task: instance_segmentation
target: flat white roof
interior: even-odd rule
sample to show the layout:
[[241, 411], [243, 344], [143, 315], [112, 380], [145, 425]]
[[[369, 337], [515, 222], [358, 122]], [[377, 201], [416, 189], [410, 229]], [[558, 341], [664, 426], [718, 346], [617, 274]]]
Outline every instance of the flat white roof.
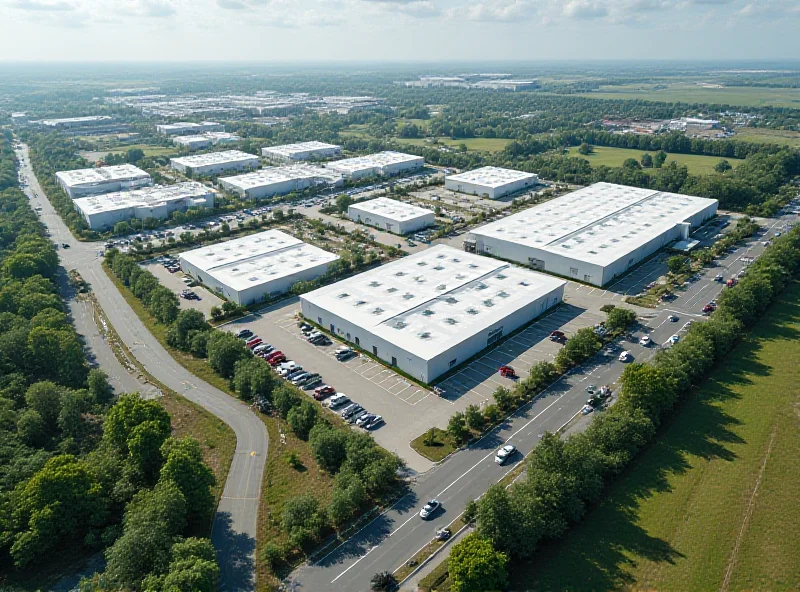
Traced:
[[192, 122], [180, 122], [165, 124], [160, 124], [156, 127], [163, 131], [169, 131], [190, 130], [199, 129], [210, 126], [214, 126], [221, 125], [218, 122], [205, 121], [200, 123]]
[[294, 275], [304, 270], [337, 260], [338, 256], [277, 230], [268, 230], [263, 232], [182, 253], [179, 257], [232, 289], [239, 291]]
[[467, 253], [446, 245], [437, 245], [428, 249], [303, 295], [301, 299], [330, 312], [424, 359], [430, 359], [505, 318], [510, 314], [565, 285], [565, 281], [483, 256]]
[[538, 178], [535, 174], [520, 171], [490, 166], [486, 166], [459, 174], [450, 175], [446, 177], [447, 181], [463, 182], [482, 186], [490, 188], [497, 188], [526, 179]]
[[347, 172], [351, 172], [373, 168], [379, 168], [392, 165], [422, 160], [423, 157], [394, 151], [386, 151], [370, 155], [339, 160], [327, 163], [326, 167]]
[[219, 180], [241, 189], [246, 190], [268, 186], [289, 181], [295, 181], [305, 179], [322, 179], [332, 182], [340, 180], [341, 175], [321, 167], [303, 164], [278, 167], [266, 167], [260, 170], [245, 174], [222, 178]]
[[154, 186], [123, 192], [114, 192], [101, 195], [74, 199], [74, 205], [87, 215], [96, 214], [102, 212], [108, 212], [135, 207], [154, 207], [168, 202], [196, 198], [205, 198], [216, 193], [212, 190], [199, 182], [186, 182], [168, 186]]
[[40, 123], [48, 126], [56, 126], [60, 124], [77, 123], [88, 123], [101, 121], [112, 120], [112, 116], [100, 115], [90, 116], [55, 119], [42, 120]]
[[472, 234], [511, 242], [603, 266], [613, 262], [714, 204], [716, 200], [606, 183], [597, 183], [473, 230]]
[[375, 199], [350, 205], [350, 209], [355, 209], [365, 213], [379, 215], [383, 217], [397, 222], [401, 222], [435, 213], [432, 210], [426, 209], [416, 205], [382, 197]]
[[244, 161], [259, 160], [257, 156], [237, 150], [224, 151], [174, 158], [170, 160], [189, 168], [222, 164], [236, 163]]
[[295, 157], [296, 155], [308, 152], [319, 151], [334, 149], [339, 149], [341, 146], [315, 141], [296, 143], [276, 146], [266, 147], [262, 149], [262, 153], [268, 153], [289, 158]]
[[56, 173], [57, 177], [63, 181], [66, 185], [71, 187], [88, 184], [98, 184], [112, 182], [127, 181], [151, 177], [147, 172], [131, 164], [118, 165], [94, 168], [80, 169], [68, 171], [61, 171]]

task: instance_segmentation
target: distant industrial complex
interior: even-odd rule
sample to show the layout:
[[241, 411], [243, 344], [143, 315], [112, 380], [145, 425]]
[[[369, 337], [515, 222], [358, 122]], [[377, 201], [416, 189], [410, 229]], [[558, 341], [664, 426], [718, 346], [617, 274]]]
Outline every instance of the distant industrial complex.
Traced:
[[346, 179], [355, 180], [377, 176], [394, 176], [400, 174], [424, 168], [424, 157], [392, 151], [386, 151], [370, 155], [340, 160], [327, 163], [326, 167], [342, 174]]
[[172, 141], [175, 145], [180, 146], [190, 151], [203, 150], [217, 145], [234, 144], [242, 139], [237, 135], [226, 132], [206, 132], [198, 135], [180, 136], [175, 136]]
[[204, 285], [235, 303], [245, 305], [261, 302], [266, 296], [279, 294], [287, 291], [298, 281], [311, 280], [325, 273], [329, 264], [340, 258], [334, 254], [309, 244], [278, 230], [269, 230], [263, 232], [182, 253], [180, 257], [181, 268]]
[[277, 163], [289, 163], [310, 160], [318, 160], [331, 158], [337, 156], [341, 153], [341, 146], [315, 141], [262, 148], [262, 155], [267, 161]]
[[598, 183], [472, 230], [465, 242], [465, 249], [522, 263], [537, 269], [602, 287], [672, 241], [688, 238], [691, 231], [716, 214], [718, 204], [716, 200], [605, 183]]
[[387, 198], [379, 198], [357, 203], [348, 207], [348, 217], [356, 221], [398, 234], [405, 234], [423, 229], [435, 224], [435, 216], [433, 211], [411, 204]]
[[296, 164], [291, 166], [275, 167], [269, 167], [253, 172], [231, 177], [220, 178], [219, 183], [221, 187], [246, 199], [259, 199], [276, 195], [283, 195], [295, 191], [301, 191], [313, 186], [320, 185], [326, 187], [339, 186], [343, 184], [343, 179], [340, 174], [318, 166], [306, 164]]
[[86, 196], [118, 191], [123, 191], [152, 185], [152, 178], [147, 172], [131, 164], [124, 164], [112, 166], [56, 172], [56, 177], [59, 183], [66, 193], [73, 199]]
[[186, 182], [168, 186], [153, 186], [121, 192], [115, 192], [75, 199], [74, 204], [76, 209], [86, 221], [90, 229], [95, 230], [110, 229], [118, 222], [135, 218], [143, 220], [150, 218], [167, 219], [173, 211], [183, 211], [195, 207], [203, 207], [210, 208], [214, 206], [216, 193], [201, 183], [195, 182]]
[[216, 122], [205, 121], [200, 123], [190, 122], [181, 122], [157, 125], [156, 128], [157, 132], [164, 135], [171, 136], [195, 135], [207, 132], [225, 132], [224, 126]]
[[489, 258], [463, 252], [445, 245], [437, 245], [426, 250], [300, 296], [302, 312], [305, 317], [426, 384], [475, 355], [562, 301], [565, 281]]

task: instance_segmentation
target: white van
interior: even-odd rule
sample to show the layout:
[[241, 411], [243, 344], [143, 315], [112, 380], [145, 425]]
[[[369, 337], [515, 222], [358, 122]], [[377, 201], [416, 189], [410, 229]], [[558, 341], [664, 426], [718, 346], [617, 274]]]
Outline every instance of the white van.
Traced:
[[630, 358], [630, 352], [626, 350], [626, 351], [621, 352], [619, 356], [619, 361], [623, 362], [627, 362]]

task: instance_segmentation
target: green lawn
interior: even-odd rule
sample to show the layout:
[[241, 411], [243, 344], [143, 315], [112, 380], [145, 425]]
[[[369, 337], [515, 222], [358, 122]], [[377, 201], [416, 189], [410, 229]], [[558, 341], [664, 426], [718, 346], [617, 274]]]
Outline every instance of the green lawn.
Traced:
[[[444, 145], [457, 147], [463, 144], [467, 146], [468, 151], [476, 151], [495, 152], [503, 150], [512, 140], [500, 138], [472, 138], [460, 139], [438, 138], [439, 142]], [[397, 138], [398, 142], [416, 145], [433, 146], [423, 138]]]
[[[593, 153], [587, 156], [579, 154], [577, 146], [569, 149], [569, 156], [585, 158], [594, 166], [620, 167], [626, 159], [633, 158], [640, 162], [642, 156], [646, 151], [622, 148], [604, 147], [595, 147]], [[714, 156], [675, 154], [668, 154], [667, 163], [673, 160], [688, 167], [689, 173], [700, 175], [714, 173], [714, 166], [723, 158]], [[740, 159], [727, 158], [728, 161], [734, 168], [744, 161]], [[643, 169], [648, 172], [653, 169]], [[652, 150], [651, 156], [655, 154]]]
[[784, 145], [792, 147], [800, 147], [800, 132], [785, 130], [779, 130], [760, 128], [741, 128], [737, 130], [733, 139], [751, 142], [772, 143]]
[[117, 154], [125, 154], [128, 150], [137, 148], [142, 149], [146, 157], [173, 156], [179, 153], [178, 147], [151, 146], [150, 145], [137, 144], [133, 145], [120, 146], [94, 151], [81, 151], [80, 155], [90, 161], [95, 162], [101, 159], [110, 153]]
[[640, 99], [653, 101], [722, 104], [738, 106], [757, 106], [800, 107], [800, 89], [792, 88], [758, 87], [736, 87], [708, 88], [694, 83], [678, 83], [663, 85], [667, 87], [656, 91], [653, 84], [638, 83], [618, 86], [602, 86], [599, 91], [588, 93], [583, 96], [594, 98], [617, 99]]
[[792, 591], [800, 588], [800, 512], [796, 503], [800, 486], [800, 463], [796, 462], [800, 444], [800, 392], [797, 385], [800, 356], [800, 282], [789, 289], [758, 326], [675, 415], [656, 440], [609, 489], [604, 500], [562, 540], [544, 546], [534, 561], [516, 567], [512, 575], [512, 590], [630, 590], [687, 591], [726, 590]]

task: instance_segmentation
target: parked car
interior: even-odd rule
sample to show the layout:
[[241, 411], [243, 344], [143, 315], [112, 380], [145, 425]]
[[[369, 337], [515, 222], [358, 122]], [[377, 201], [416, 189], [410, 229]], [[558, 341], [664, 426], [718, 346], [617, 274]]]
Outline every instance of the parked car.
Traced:
[[564, 332], [556, 330], [557, 331], [552, 331], [549, 337], [550, 341], [562, 341], [566, 340], [566, 336]]
[[384, 421], [382, 417], [383, 416], [377, 415], [369, 422], [369, 423], [363, 426], [365, 429], [370, 430], [375, 428], [385, 422]]
[[342, 419], [346, 420], [358, 413], [359, 413], [365, 409], [359, 404], [357, 403], [353, 403], [345, 408], [341, 413]]
[[334, 388], [329, 385], [322, 385], [324, 386], [317, 387], [314, 391], [314, 398], [317, 400], [322, 400], [332, 395], [336, 392]]
[[262, 342], [262, 343], [256, 346], [253, 350], [254, 353], [259, 353], [268, 349], [270, 349], [273, 347], [269, 344], [267, 344]]
[[[260, 343], [262, 340], [257, 336], [253, 335], [253, 336], [246, 340], [245, 345], [249, 346], [254, 342], [257, 340]], [[253, 347], [257, 345], [256, 343]]]
[[668, 318], [669, 322], [677, 322], [679, 319], [680, 318], [675, 315], [669, 315]]
[[371, 422], [375, 417], [375, 415], [367, 412], [359, 416], [355, 421], [355, 425], [359, 427], [363, 427]]
[[347, 350], [335, 353], [336, 360], [343, 362], [356, 356], [358, 354], [353, 350], [347, 347]]
[[252, 338], [254, 334], [250, 329], [244, 328], [245, 329], [241, 329], [235, 333], [235, 336], [240, 339], [247, 339]]
[[328, 407], [331, 409], [335, 409], [343, 406], [350, 403], [350, 399], [346, 395], [342, 393], [337, 394], [332, 396], [328, 402]]
[[283, 354], [284, 353], [279, 350], [275, 350], [268, 355], [266, 359], [269, 361], [273, 358]]
[[515, 370], [511, 367], [506, 365], [500, 368], [499, 371], [501, 375], [502, 376], [508, 378], [516, 378]]
[[273, 357], [268, 360], [269, 364], [273, 367], [277, 366], [280, 363], [286, 360], [286, 356], [282, 353], [277, 356]]
[[362, 417], [370, 415], [368, 411], [363, 409], [359, 411], [347, 418], [348, 423], [353, 424], [354, 424]]
[[495, 462], [498, 464], [503, 465], [510, 457], [514, 455], [516, 451], [516, 446], [508, 444], [498, 450], [495, 457]]
[[626, 362], [630, 360], [631, 356], [630, 352], [626, 350], [622, 352], [621, 352], [619, 356], [619, 361], [624, 362]]
[[318, 335], [315, 337], [307, 339], [311, 344], [316, 345], [328, 345], [331, 343], [328, 337], [324, 335]]
[[581, 414], [583, 415], [587, 415], [593, 412], [594, 410], [593, 406], [592, 405], [586, 404], [581, 410]]
[[669, 340], [673, 344], [678, 343], [680, 339], [680, 336], [676, 334], [674, 335], [672, 335]]
[[314, 388], [322, 382], [321, 378], [318, 374], [308, 379], [301, 385], [299, 385], [302, 389], [307, 390]]
[[246, 343], [246, 347], [247, 347], [252, 350], [253, 348], [262, 343], [262, 342], [261, 338], [256, 337]]
[[649, 346], [652, 342], [651, 337], [650, 339], [649, 335], [645, 335], [640, 338], [639, 343], [640, 345], [645, 347]]
[[295, 386], [297, 386], [303, 382], [304, 382], [307, 377], [310, 376], [310, 372], [302, 371], [301, 372], [294, 374], [290, 377], [286, 378]]
[[427, 502], [420, 511], [419, 516], [423, 519], [427, 519], [431, 517], [435, 512], [441, 508], [441, 503], [436, 499], [432, 499]]

